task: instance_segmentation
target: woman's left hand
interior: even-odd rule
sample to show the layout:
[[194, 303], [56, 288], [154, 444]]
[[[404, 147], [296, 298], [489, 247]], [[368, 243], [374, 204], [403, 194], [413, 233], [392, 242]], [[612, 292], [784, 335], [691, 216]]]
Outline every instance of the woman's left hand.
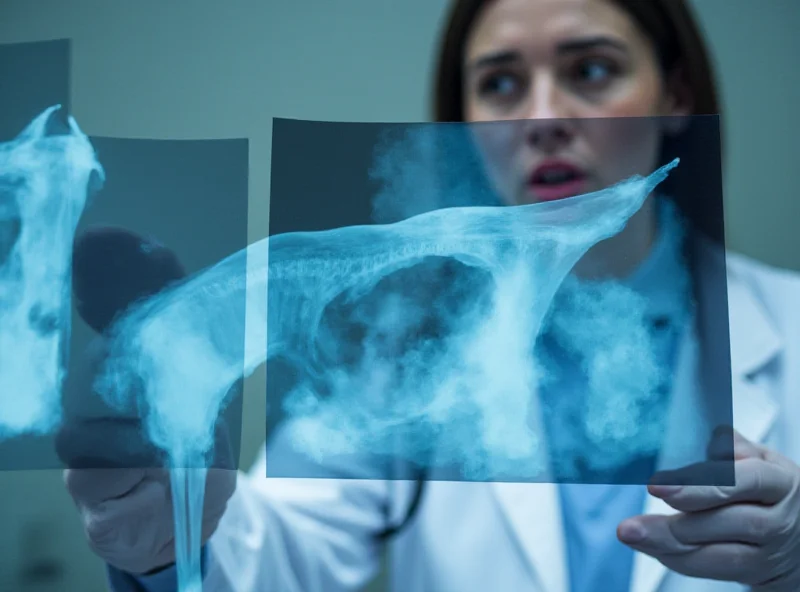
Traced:
[[691, 577], [736, 582], [751, 586], [754, 592], [797, 592], [800, 588], [800, 467], [780, 454], [752, 443], [734, 431], [734, 452], [736, 485], [728, 487], [718, 486], [648, 486], [649, 493], [660, 498], [679, 512], [674, 515], [641, 515], [622, 521], [617, 530], [618, 538], [633, 549], [654, 557], [670, 569]]

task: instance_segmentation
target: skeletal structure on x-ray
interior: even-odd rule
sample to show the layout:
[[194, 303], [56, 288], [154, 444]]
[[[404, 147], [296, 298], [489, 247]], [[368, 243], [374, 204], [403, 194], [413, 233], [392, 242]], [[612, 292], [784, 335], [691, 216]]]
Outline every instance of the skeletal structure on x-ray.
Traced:
[[103, 172], [97, 161], [91, 144], [72, 118], [68, 119], [69, 130], [65, 133], [54, 133], [51, 128], [59, 106], [54, 106], [38, 116], [14, 141], [0, 145], [0, 353], [0, 437], [29, 433], [47, 433], [55, 428], [61, 417], [61, 387], [66, 371], [71, 318], [71, 258], [74, 233], [86, 203], [90, 183], [102, 182]]
[[[337, 298], [355, 299], [373, 290], [384, 277], [429, 258], [450, 259], [480, 270], [491, 278], [491, 298], [481, 317], [468, 317], [445, 345], [448, 354], [425, 360], [429, 381], [416, 376], [401, 385], [389, 386], [392, 360], [367, 353], [358, 369], [327, 369], [333, 396], [321, 397], [310, 380], [300, 382], [284, 403], [293, 418], [293, 443], [319, 460], [327, 454], [357, 452], [359, 447], [418, 460], [430, 438], [420, 437], [444, 426], [458, 427], [458, 408], [469, 404], [480, 427], [478, 446], [468, 446], [457, 428], [436, 439], [436, 445], [452, 454], [447, 460], [471, 466], [470, 456], [480, 450], [485, 458], [479, 470], [503, 471], [506, 464], [536, 453], [537, 437], [526, 422], [530, 393], [538, 377], [528, 347], [566, 274], [590, 247], [620, 230], [677, 162], [672, 162], [646, 178], [632, 178], [606, 190], [553, 203], [511, 207], [456, 207], [425, 213], [395, 224], [343, 228], [318, 233], [289, 233], [261, 241], [132, 309], [115, 327], [105, 370], [97, 385], [112, 405], [129, 405], [131, 396], [144, 396], [150, 409], [148, 433], [153, 442], [184, 462], [202, 455], [211, 447], [214, 425], [232, 385], [271, 356], [286, 356], [313, 377], [322, 341], [334, 338], [322, 326], [326, 309]], [[69, 134], [54, 135], [46, 132], [54, 107], [37, 118], [14, 142], [2, 146], [3, 174], [2, 338], [10, 343], [3, 348], [0, 426], [6, 431], [49, 430], [59, 420], [59, 386], [64, 372], [64, 342], [69, 333], [69, 275], [72, 238], [85, 203], [91, 174], [104, 175], [89, 141], [71, 118]], [[397, 317], [414, 313], [389, 297], [377, 322], [384, 334], [403, 324]], [[398, 445], [396, 429], [415, 425], [423, 431]], [[240, 304], [247, 301], [247, 332]], [[243, 361], [240, 336], [247, 335]]]
[[[511, 469], [519, 475], [519, 459], [530, 459], [538, 450], [538, 438], [526, 421], [536, 370], [528, 347], [564, 278], [589, 247], [618, 232], [677, 161], [644, 178], [633, 178], [603, 191], [553, 203], [511, 207], [472, 207], [437, 210], [390, 225], [347, 227], [330, 231], [279, 235], [253, 245], [135, 309], [119, 323], [99, 390], [122, 406], [135, 381], [143, 380], [153, 417], [149, 435], [157, 445], [170, 449], [192, 445], [197, 453], [212, 445], [213, 423], [233, 382], [274, 355], [291, 359], [309, 376], [313, 376], [321, 342], [331, 338], [322, 328], [326, 308], [345, 292], [350, 299], [369, 292], [387, 275], [431, 257], [452, 259], [490, 274], [492, 281], [490, 304], [479, 322], [464, 325], [446, 344], [447, 355], [424, 361], [430, 381], [416, 377], [394, 389], [384, 380], [394, 360], [365, 355], [365, 363], [354, 371], [332, 368], [326, 378], [333, 392], [322, 398], [310, 381], [301, 382], [285, 402], [291, 421], [293, 446], [322, 462], [327, 455], [367, 452], [396, 455], [417, 461], [422, 457], [431, 427], [437, 432], [436, 446], [450, 454], [446, 461], [456, 463], [484, 479]], [[459, 410], [471, 405], [479, 428], [479, 447], [469, 444], [459, 426]], [[382, 322], [389, 333], [410, 310], [387, 298]], [[240, 304], [247, 297], [247, 341], [242, 362], [239, 326], [244, 322]], [[398, 444], [397, 431], [413, 432], [404, 444]], [[544, 467], [529, 463], [532, 478]]]
[[[529, 348], [561, 283], [578, 260], [596, 243], [619, 232], [678, 161], [674, 161], [645, 178], [634, 177], [606, 190], [553, 203], [511, 207], [455, 207], [424, 213], [394, 224], [342, 228], [326, 232], [282, 234], [260, 242], [132, 307], [110, 328], [107, 360], [96, 384], [98, 392], [117, 409], [146, 402], [148, 437], [167, 453], [176, 475], [172, 480], [176, 524], [178, 573], [182, 591], [199, 585], [199, 534], [184, 522], [200, 520], [205, 472], [197, 479], [177, 470], [205, 460], [213, 444], [214, 428], [232, 385], [274, 355], [292, 360], [306, 375], [287, 397], [293, 447], [322, 462], [328, 454], [378, 452], [418, 461], [429, 456], [432, 441], [445, 460], [464, 466], [468, 477], [488, 478], [511, 471], [520, 477], [535, 477], [544, 467], [528, 461], [521, 473], [519, 460], [536, 457], [540, 441], [527, 422], [531, 393], [539, 377]], [[93, 174], [101, 181], [104, 175], [90, 142], [70, 117], [66, 134], [47, 133], [54, 107], [41, 114], [15, 141], [0, 146], [0, 307], [0, 435], [52, 431], [60, 421], [60, 393], [70, 327], [70, 264], [75, 229], [85, 205]], [[351, 368], [320, 367], [321, 352], [338, 338], [324, 324], [326, 312], [337, 298], [353, 301], [375, 290], [384, 278], [432, 258], [456, 261], [491, 278], [488, 298], [458, 319], [456, 329], [432, 355], [417, 359], [406, 379], [397, 382], [392, 357], [382, 357], [375, 341], [365, 340], [361, 363]], [[384, 337], [408, 327], [408, 317], [418, 313], [399, 298], [386, 298], [372, 328]], [[329, 392], [323, 397], [314, 378], [324, 378]], [[606, 425], [603, 437], [614, 437]]]

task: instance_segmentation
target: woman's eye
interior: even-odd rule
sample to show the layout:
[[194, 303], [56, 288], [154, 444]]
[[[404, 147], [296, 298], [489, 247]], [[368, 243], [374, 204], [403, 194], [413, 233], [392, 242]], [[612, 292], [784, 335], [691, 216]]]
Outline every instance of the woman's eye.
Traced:
[[594, 85], [602, 84], [608, 81], [618, 73], [618, 69], [612, 62], [605, 60], [591, 59], [593, 60], [585, 60], [577, 64], [574, 71], [574, 75], [579, 83]]
[[514, 94], [518, 90], [519, 86], [517, 78], [509, 74], [499, 74], [488, 77], [481, 81], [479, 87], [479, 91], [482, 96], [496, 95], [502, 97], [508, 97]]

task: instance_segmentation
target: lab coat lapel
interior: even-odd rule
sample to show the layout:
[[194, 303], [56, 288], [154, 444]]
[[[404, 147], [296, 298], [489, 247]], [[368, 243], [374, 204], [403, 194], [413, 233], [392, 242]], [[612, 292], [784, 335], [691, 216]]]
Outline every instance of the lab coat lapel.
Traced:
[[551, 483], [493, 483], [496, 499], [506, 518], [506, 525], [520, 545], [522, 551], [532, 570], [532, 576], [539, 585], [536, 592], [568, 592], [566, 568], [566, 551], [557, 486]]
[[[697, 390], [697, 347], [694, 331], [690, 329], [685, 332], [679, 352], [672, 395], [673, 401], [667, 422], [665, 439], [670, 449], [665, 451], [659, 468], [681, 466], [695, 462], [698, 456], [698, 450], [703, 450], [706, 445], [704, 436], [707, 428], [702, 425], [698, 414], [692, 409]], [[667, 572], [666, 567], [654, 558], [641, 553], [635, 553], [630, 591], [635, 592], [655, 592]], [[660, 499], [647, 495], [643, 510], [643, 514], [657, 514], [670, 515], [676, 511]]]
[[[734, 427], [746, 438], [754, 442], [763, 442], [774, 422], [779, 410], [776, 402], [763, 384], [752, 379], [781, 351], [781, 342], [763, 310], [747, 287], [734, 279], [728, 281], [728, 299]], [[697, 366], [697, 344], [693, 331], [689, 330], [686, 334], [676, 370], [673, 394], [675, 398], [667, 426], [667, 443], [679, 443], [666, 452], [669, 466], [681, 466], [679, 461], [684, 458], [689, 462], [696, 461], [699, 450], [705, 450], [707, 427], [699, 424], [699, 413], [691, 412], [700, 391], [699, 384], [700, 370]], [[656, 592], [667, 573], [666, 567], [657, 560], [638, 552], [635, 557], [630, 592]], [[658, 498], [647, 496], [644, 514], [675, 515], [675, 510]]]
[[[538, 584], [537, 592], [568, 592], [568, 584], [565, 543], [561, 517], [561, 507], [557, 485], [553, 484], [549, 474], [545, 474], [539, 483], [491, 483], [495, 498], [506, 520], [506, 526], [519, 545], [523, 555], [531, 568], [531, 576]], [[544, 434], [538, 398], [533, 396], [531, 413], [533, 433]], [[548, 455], [546, 442], [541, 442], [537, 457], [532, 461], [545, 467]]]

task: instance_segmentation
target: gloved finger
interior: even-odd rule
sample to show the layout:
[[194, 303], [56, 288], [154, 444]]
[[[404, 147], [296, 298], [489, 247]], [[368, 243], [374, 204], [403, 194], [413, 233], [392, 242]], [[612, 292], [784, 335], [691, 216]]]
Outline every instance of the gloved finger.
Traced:
[[734, 461], [749, 458], [767, 459], [767, 450], [760, 446], [749, 441], [730, 426], [718, 426], [713, 433], [706, 450], [707, 460], [677, 469], [657, 472], [649, 481], [654, 485], [735, 485]]
[[717, 543], [701, 547], [692, 553], [684, 555], [669, 555], [655, 557], [670, 570], [694, 578], [751, 584], [756, 583], [763, 572], [761, 568], [763, 557], [761, 550], [756, 547], [739, 543]]
[[[669, 569], [690, 577], [747, 583], [755, 578], [763, 558], [763, 553], [758, 546], [739, 543], [714, 543], [707, 545], [690, 545], [677, 540], [669, 526], [669, 516], [647, 515], [629, 519], [621, 524], [618, 533], [620, 540], [635, 550], [651, 556], [659, 561]], [[636, 525], [642, 528], [641, 538], [629, 536]]]
[[63, 476], [67, 490], [76, 502], [82, 506], [94, 506], [103, 502], [119, 498], [127, 495], [145, 478], [146, 469], [68, 469], [64, 471]]
[[669, 517], [666, 523], [676, 540], [689, 545], [704, 545], [712, 543], [741, 543], [759, 546], [767, 544], [785, 529], [785, 520], [771, 507], [754, 504], [736, 504], [712, 510], [687, 514], [680, 513]]
[[109, 499], [90, 508], [90, 515], [85, 524], [88, 538], [98, 546], [102, 546], [112, 542], [121, 549], [137, 549], [151, 553], [167, 539], [171, 538], [172, 524], [171, 505], [166, 484], [159, 480], [149, 478], [141, 480], [127, 496]]
[[732, 486], [736, 484], [735, 473], [735, 464], [733, 460], [714, 460], [695, 463], [678, 469], [658, 471], [649, 479], [649, 486], [706, 486], [710, 485], [725, 486]]
[[617, 535], [620, 541], [637, 549], [652, 555], [679, 554], [687, 554], [695, 551], [700, 547], [695, 544], [688, 544], [677, 539], [669, 528], [669, 516], [659, 515], [642, 515], [624, 520], [617, 528]]
[[707, 455], [709, 460], [742, 460], [746, 458], [766, 458], [764, 448], [757, 444], [750, 441], [743, 436], [731, 426], [720, 426], [715, 429], [713, 433], [707, 449]]
[[[175, 561], [174, 536], [174, 522], [171, 485], [168, 472], [160, 469], [149, 470], [146, 478], [125, 497], [109, 500], [86, 509], [84, 513], [84, 527], [92, 550], [117, 568], [133, 573], [147, 573], [158, 567], [166, 566]], [[228, 470], [209, 469], [208, 474], [201, 532], [201, 540], [203, 544], [212, 536], [222, 518], [237, 474]]]
[[662, 499], [672, 507], [683, 512], [694, 512], [712, 509], [735, 503], [756, 503], [770, 505], [780, 502], [791, 492], [794, 485], [794, 476], [782, 466], [754, 458], [748, 458], [736, 462], [736, 486], [687, 486], [675, 488], [660, 486], [649, 486], [648, 491], [653, 495]]
[[69, 468], [151, 468], [164, 466], [163, 452], [159, 450], [147, 439], [142, 422], [136, 418], [105, 418], [74, 419], [67, 422], [58, 430], [55, 441], [56, 453], [64, 464]]

